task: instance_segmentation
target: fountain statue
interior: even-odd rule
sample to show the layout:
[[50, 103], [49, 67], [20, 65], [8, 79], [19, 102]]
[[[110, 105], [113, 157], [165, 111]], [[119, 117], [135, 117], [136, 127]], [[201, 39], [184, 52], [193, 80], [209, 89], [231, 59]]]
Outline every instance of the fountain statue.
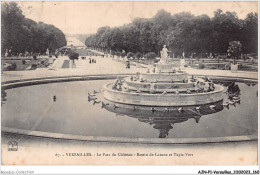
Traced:
[[50, 53], [48, 47], [46, 50], [46, 54], [48, 57]]
[[176, 65], [172, 62], [171, 61], [169, 55], [168, 57], [168, 52], [170, 52], [167, 48], [165, 44], [163, 47], [163, 48], [160, 53], [161, 55], [160, 61], [156, 64], [157, 70], [157, 72], [161, 71], [162, 72], [168, 72], [172, 70], [174, 66], [175, 67]]
[[167, 48], [166, 49], [166, 45], [164, 45], [162, 50], [161, 53], [161, 57], [160, 62], [165, 63], [169, 62], [168, 53], [169, 52]]
[[[112, 83], [108, 84], [103, 87], [103, 94], [104, 98], [110, 101], [123, 104], [150, 106], [154, 107], [156, 106], [173, 107], [177, 107], [181, 109], [185, 106], [202, 105], [207, 104], [211, 104], [216, 102], [223, 101], [223, 95], [224, 87], [219, 85], [214, 84], [207, 79], [202, 78], [188, 75], [183, 70], [177, 69], [175, 64], [169, 59], [168, 54], [168, 50], [164, 44], [161, 54], [161, 60], [156, 64], [154, 69], [151, 71], [144, 70], [143, 72], [138, 72], [135, 76], [127, 77], [122, 80], [122, 86], [116, 86]], [[127, 88], [127, 91], [123, 90]]]

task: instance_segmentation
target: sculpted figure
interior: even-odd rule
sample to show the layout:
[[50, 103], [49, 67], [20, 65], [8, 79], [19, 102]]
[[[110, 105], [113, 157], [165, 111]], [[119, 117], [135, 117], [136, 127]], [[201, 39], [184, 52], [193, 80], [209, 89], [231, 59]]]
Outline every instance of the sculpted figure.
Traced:
[[169, 52], [167, 48], [166, 49], [166, 45], [164, 45], [162, 50], [161, 53], [161, 61], [166, 62], [167, 62], [168, 58], [168, 52]]

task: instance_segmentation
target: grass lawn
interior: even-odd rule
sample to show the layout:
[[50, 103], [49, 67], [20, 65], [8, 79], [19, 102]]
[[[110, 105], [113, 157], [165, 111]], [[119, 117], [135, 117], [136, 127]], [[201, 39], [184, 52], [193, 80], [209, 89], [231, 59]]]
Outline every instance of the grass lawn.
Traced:
[[33, 64], [38, 64], [36, 63], [43, 61], [41, 60], [46, 60], [46, 58], [39, 58], [36, 60], [31, 59], [33, 60], [26, 60], [26, 62], [23, 66], [22, 59], [21, 57], [20, 59], [16, 59], [10, 60], [12, 59], [6, 60], [2, 59], [2, 64], [5, 63], [10, 63], [8, 64], [15, 63], [16, 63], [16, 70], [18, 71], [25, 70], [25, 69]]
[[154, 65], [152, 64], [157, 63], [160, 61], [157, 59], [147, 59], [141, 60], [140, 58], [139, 63], [137, 59], [134, 59], [130, 61], [132, 61], [132, 62], [144, 64], [149, 65]]

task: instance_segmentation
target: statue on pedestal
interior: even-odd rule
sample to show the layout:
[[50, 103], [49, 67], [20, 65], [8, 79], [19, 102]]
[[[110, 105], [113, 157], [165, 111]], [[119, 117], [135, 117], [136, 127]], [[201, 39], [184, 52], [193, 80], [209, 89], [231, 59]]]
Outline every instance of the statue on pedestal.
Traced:
[[164, 45], [162, 51], [160, 52], [161, 54], [161, 60], [159, 61], [164, 62], [168, 62], [169, 61], [168, 58], [169, 60], [168, 56], [168, 52], [170, 52], [166, 47], [166, 45]]
[[48, 57], [49, 55], [49, 49], [47, 47], [46, 54]]
[[150, 93], [153, 94], [155, 93], [155, 84], [154, 83], [150, 83]]
[[6, 49], [5, 56], [6, 58], [8, 55], [8, 49]]

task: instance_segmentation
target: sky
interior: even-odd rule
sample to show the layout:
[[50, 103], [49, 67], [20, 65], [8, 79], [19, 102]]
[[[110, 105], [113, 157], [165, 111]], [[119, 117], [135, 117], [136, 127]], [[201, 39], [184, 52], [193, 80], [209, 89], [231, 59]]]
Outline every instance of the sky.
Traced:
[[37, 22], [41, 21], [48, 24], [53, 24], [67, 34], [91, 34], [96, 32], [99, 27], [106, 26], [115, 27], [130, 23], [135, 17], [146, 18], [152, 18], [160, 9], [164, 9], [172, 14], [183, 12], [189, 12], [195, 15], [195, 16], [205, 14], [213, 18], [214, 11], [221, 8], [224, 12], [228, 11], [232, 11], [236, 12], [239, 18], [244, 19], [249, 12], [258, 12], [257, 2], [245, 2], [240, 1], [236, 2], [202, 2], [204, 1], [196, 2], [183, 2], [178, 1], [172, 2], [153, 1], [133, 2], [121, 2], [99, 2], [101, 1], [91, 2], [84, 1], [72, 2], [68, 1], [63, 2], [59, 1], [31, 2], [26, 1], [17, 3], [22, 9], [25, 16]]

